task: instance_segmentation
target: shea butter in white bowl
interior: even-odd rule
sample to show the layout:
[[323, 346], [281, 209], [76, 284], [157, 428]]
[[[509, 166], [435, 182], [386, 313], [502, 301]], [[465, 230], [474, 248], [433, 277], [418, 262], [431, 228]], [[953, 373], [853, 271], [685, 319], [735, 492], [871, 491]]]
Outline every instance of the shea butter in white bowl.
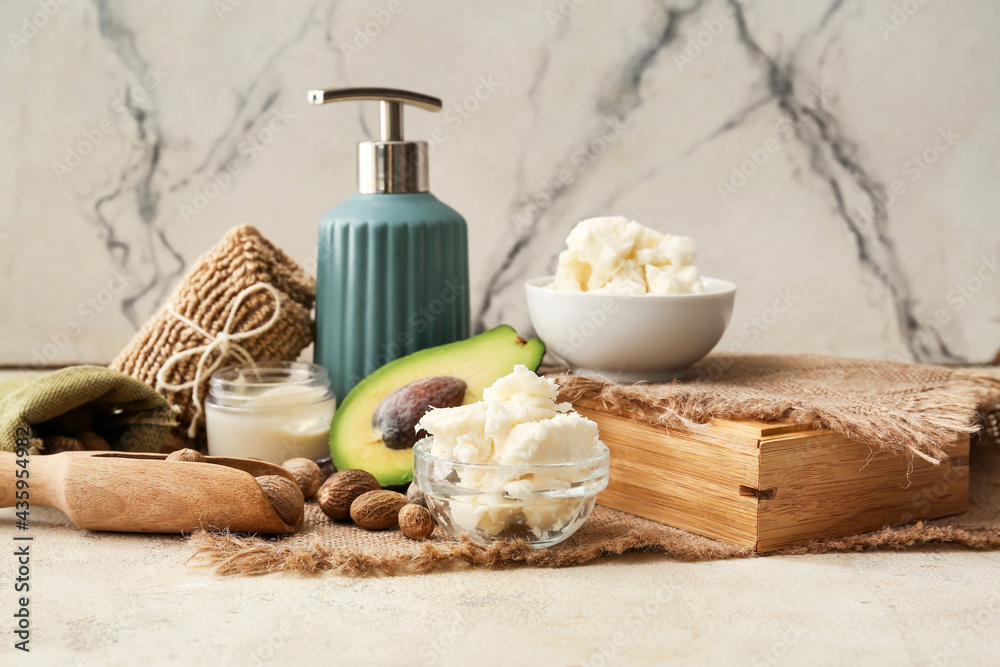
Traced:
[[574, 292], [551, 289], [555, 276], [545, 276], [526, 281], [526, 291], [529, 314], [537, 334], [551, 351], [566, 361], [578, 372], [597, 375], [622, 382], [649, 381], [668, 381], [684, 375], [691, 366], [709, 353], [720, 340], [730, 322], [736, 290], [735, 283], [719, 279], [702, 277], [702, 292], [686, 294], [617, 294], [597, 292]]

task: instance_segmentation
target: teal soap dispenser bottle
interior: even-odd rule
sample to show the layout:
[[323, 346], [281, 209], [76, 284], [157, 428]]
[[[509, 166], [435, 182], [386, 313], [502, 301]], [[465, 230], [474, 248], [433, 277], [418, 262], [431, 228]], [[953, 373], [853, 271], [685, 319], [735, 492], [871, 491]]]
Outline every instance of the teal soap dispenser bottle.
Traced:
[[468, 249], [467, 224], [460, 215], [429, 192], [427, 142], [403, 140], [403, 104], [430, 111], [440, 111], [441, 100], [418, 93], [386, 88], [355, 88], [309, 91], [310, 104], [363, 100], [380, 102], [380, 140], [358, 143], [358, 192], [326, 213], [320, 222], [317, 273], [315, 361], [329, 372], [332, 388], [340, 400], [363, 378], [388, 362], [418, 350], [463, 339], [469, 336]]

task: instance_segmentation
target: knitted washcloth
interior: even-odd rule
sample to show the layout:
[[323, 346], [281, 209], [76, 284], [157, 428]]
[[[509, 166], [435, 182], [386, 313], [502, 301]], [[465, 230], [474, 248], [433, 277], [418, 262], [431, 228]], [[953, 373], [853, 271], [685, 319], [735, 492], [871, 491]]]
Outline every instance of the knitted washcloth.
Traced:
[[[256, 361], [295, 360], [301, 351], [313, 341], [313, 322], [310, 314], [315, 298], [315, 280], [252, 226], [244, 225], [230, 230], [223, 239], [198, 261], [167, 302], [141, 329], [110, 365], [155, 388], [160, 370], [173, 355], [213, 342], [177, 317], [183, 316], [213, 337], [222, 331], [233, 308], [235, 298], [248, 288], [261, 284], [272, 286], [280, 296], [280, 315], [271, 327], [238, 342]], [[270, 290], [259, 290], [248, 295], [239, 303], [228, 333], [233, 335], [265, 326], [274, 314], [275, 298]], [[204, 415], [194, 406], [192, 388], [176, 391], [162, 388], [161, 392], [180, 409], [178, 417], [185, 430], [196, 417], [199, 436], [203, 434]], [[179, 360], [168, 369], [163, 380], [172, 385], [193, 381], [201, 354], [194, 354]], [[208, 377], [203, 377], [198, 391], [202, 402], [208, 393]], [[221, 351], [212, 350], [208, 362], [214, 361]], [[231, 358], [224, 363], [238, 363], [241, 359]]]

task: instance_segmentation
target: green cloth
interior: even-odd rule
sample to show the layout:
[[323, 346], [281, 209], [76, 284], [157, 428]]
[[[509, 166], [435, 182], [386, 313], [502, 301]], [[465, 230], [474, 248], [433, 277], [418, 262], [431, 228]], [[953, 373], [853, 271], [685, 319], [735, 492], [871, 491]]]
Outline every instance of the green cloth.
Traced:
[[41, 377], [15, 377], [0, 382], [0, 450], [15, 451], [15, 434], [18, 427], [33, 426], [56, 417], [82, 405], [89, 405], [104, 416], [104, 425], [123, 432], [119, 448], [127, 451], [144, 452], [159, 452], [164, 441], [177, 423], [172, 406], [151, 387], [121, 372], [100, 366], [75, 366], [62, 369]]

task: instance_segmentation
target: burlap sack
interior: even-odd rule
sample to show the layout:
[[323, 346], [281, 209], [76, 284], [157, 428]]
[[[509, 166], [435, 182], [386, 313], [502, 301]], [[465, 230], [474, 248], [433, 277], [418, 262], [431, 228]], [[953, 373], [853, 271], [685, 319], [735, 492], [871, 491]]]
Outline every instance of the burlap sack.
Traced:
[[[180, 409], [178, 417], [185, 432], [203, 434], [204, 415], [193, 400], [194, 388], [173, 390], [168, 387], [193, 382], [203, 351], [174, 359], [158, 380], [158, 376], [166, 363], [178, 354], [209, 346], [205, 367], [245, 360], [233, 343], [241, 347], [256, 361], [295, 360], [303, 349], [313, 341], [314, 329], [311, 313], [315, 298], [315, 281], [290, 258], [248, 224], [233, 229], [215, 246], [199, 259], [163, 307], [151, 317], [111, 364], [111, 368], [122, 371], [153, 387], [160, 386], [160, 392]], [[220, 333], [240, 335], [259, 329], [260, 333], [221, 344], [216, 340]], [[207, 396], [209, 374], [205, 373], [198, 385], [199, 403]], [[275, 292], [280, 300], [280, 310], [272, 326], [268, 324], [275, 314]], [[252, 291], [255, 286], [271, 286]]]
[[[893, 449], [930, 457], [948, 455], [941, 445], [958, 434], [978, 431], [977, 409], [995, 410], [1000, 403], [1000, 370], [966, 369], [802, 355], [718, 355], [708, 358], [687, 378], [671, 384], [624, 385], [564, 374], [554, 376], [563, 386], [565, 398], [599, 399], [676, 427], [695, 426], [714, 417], [734, 419], [792, 419], [803, 425], [830, 429]], [[425, 542], [410, 541], [397, 531], [368, 532], [348, 524], [330, 523], [313, 502], [308, 505], [302, 532], [292, 536], [272, 539], [200, 532], [191, 537], [196, 550], [189, 563], [223, 574], [257, 574], [281, 571], [315, 572], [328, 571], [355, 576], [406, 574], [467, 566], [497, 568], [519, 563], [548, 567], [569, 566], [637, 550], [650, 550], [681, 560], [754, 556], [752, 551], [599, 506], [581, 530], [566, 542], [548, 549], [534, 550], [521, 543], [502, 543], [484, 547], [448, 537], [439, 529]], [[955, 543], [974, 548], [1000, 548], [1000, 446], [982, 443], [972, 449], [969, 510], [965, 514], [838, 539], [810, 543], [774, 553], [814, 553], [885, 548], [899, 549], [922, 543]]]
[[[0, 381], [0, 450], [15, 451], [17, 437], [23, 428], [30, 428], [34, 436], [38, 436], [38, 426], [85, 405], [95, 414], [94, 423], [85, 427], [105, 439], [113, 449], [140, 452], [160, 452], [171, 431], [177, 424], [173, 411], [167, 401], [150, 387], [127, 375], [108, 368], [93, 366], [70, 366], [40, 377], [31, 376], [15, 377]], [[31, 440], [33, 453], [49, 454], [39, 436]], [[73, 436], [68, 430], [58, 435]]]

